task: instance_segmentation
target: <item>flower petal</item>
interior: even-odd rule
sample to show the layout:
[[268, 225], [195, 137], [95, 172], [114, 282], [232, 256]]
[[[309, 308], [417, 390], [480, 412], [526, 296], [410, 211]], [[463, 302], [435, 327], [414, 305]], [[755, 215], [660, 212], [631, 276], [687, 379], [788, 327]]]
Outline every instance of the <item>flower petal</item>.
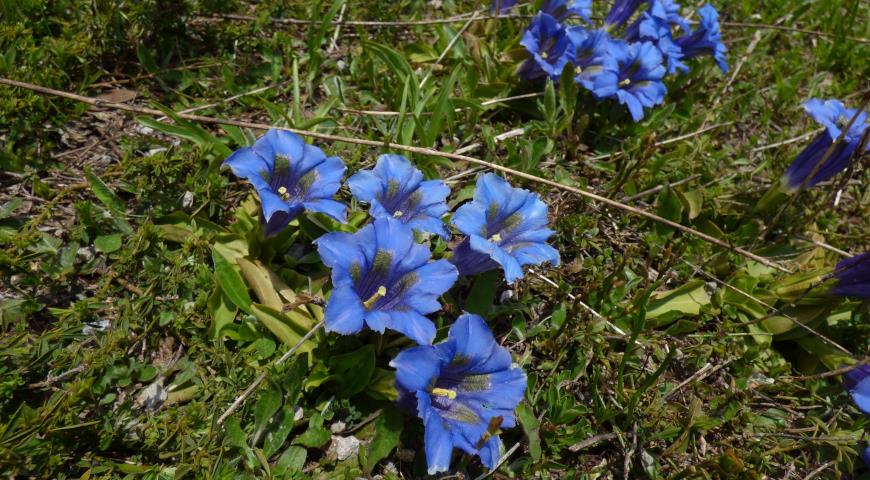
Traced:
[[429, 346], [418, 346], [403, 350], [390, 361], [389, 365], [396, 369], [396, 383], [408, 391], [428, 390], [434, 382], [434, 378], [439, 375], [442, 359], [435, 347]]
[[346, 212], [347, 206], [340, 202], [334, 200], [323, 198], [310, 200], [303, 203], [304, 207], [308, 210], [325, 214], [341, 223], [346, 223]]
[[452, 436], [447, 429], [444, 421], [436, 414], [431, 406], [428, 396], [418, 393], [418, 409], [423, 417], [425, 429], [424, 442], [428, 468], [427, 472], [431, 475], [448, 470], [452, 456], [453, 444]]
[[324, 318], [326, 331], [335, 332], [346, 335], [358, 332], [363, 328], [365, 316], [365, 310], [360, 299], [350, 286], [346, 285], [336, 287], [333, 291], [326, 306]]
[[434, 323], [426, 317], [414, 311], [405, 311], [393, 310], [388, 313], [389, 318], [386, 323], [386, 327], [399, 332], [403, 334], [420, 345], [430, 345], [435, 338], [436, 330]]

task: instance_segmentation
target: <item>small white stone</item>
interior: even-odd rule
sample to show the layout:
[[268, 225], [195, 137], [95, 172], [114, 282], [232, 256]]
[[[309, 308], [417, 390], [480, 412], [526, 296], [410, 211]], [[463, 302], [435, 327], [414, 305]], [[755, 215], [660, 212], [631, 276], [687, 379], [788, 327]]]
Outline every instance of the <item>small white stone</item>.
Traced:
[[189, 191], [185, 191], [185, 192], [182, 199], [182, 207], [184, 208], [188, 208], [192, 206], [194, 201], [194, 196], [193, 192]]
[[337, 434], [345, 430], [346, 429], [346, 425], [344, 422], [340, 421], [335, 421], [330, 427], [331, 432], [335, 434]]
[[333, 435], [331, 444], [327, 452], [328, 458], [333, 453], [338, 461], [343, 461], [358, 453], [361, 442], [360, 440], [353, 436], [344, 437]]

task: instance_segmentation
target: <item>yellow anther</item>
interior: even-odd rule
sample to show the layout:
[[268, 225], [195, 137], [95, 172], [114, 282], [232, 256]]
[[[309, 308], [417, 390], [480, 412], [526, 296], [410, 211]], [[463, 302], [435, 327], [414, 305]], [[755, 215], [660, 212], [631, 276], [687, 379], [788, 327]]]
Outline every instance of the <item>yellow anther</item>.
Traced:
[[289, 194], [287, 188], [284, 186], [282, 186], [278, 188], [278, 192], [281, 198], [285, 200], [289, 199]]
[[582, 67], [578, 66], [576, 67], [575, 68], [575, 74], [580, 75], [583, 71]]
[[540, 57], [541, 55], [541, 58], [546, 60], [548, 57], [549, 56], [547, 52], [541, 52]]
[[387, 288], [383, 285], [378, 287], [377, 291], [367, 300], [363, 303], [366, 309], [370, 309], [374, 304], [377, 300], [383, 297], [387, 294]]
[[403, 212], [400, 210], [396, 210], [393, 215], [395, 218], [399, 218], [403, 216]]
[[502, 242], [500, 241], [502, 240], [500, 234], [496, 233], [490, 237], [490, 241], [494, 243]]
[[443, 396], [447, 397], [452, 400], [456, 398], [457, 394], [454, 390], [438, 388], [434, 388], [431, 390], [431, 394], [439, 396]]
[[631, 80], [627, 78], [619, 82], [619, 86], [626, 86], [630, 84], [631, 82]]

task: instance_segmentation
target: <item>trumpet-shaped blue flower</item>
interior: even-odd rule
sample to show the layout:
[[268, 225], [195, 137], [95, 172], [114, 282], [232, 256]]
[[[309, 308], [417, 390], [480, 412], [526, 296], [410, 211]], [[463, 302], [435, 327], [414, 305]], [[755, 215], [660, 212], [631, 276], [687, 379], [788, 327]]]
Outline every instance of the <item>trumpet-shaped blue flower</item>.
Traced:
[[682, 49], [675, 42], [671, 35], [671, 25], [666, 16], [659, 17], [653, 14], [651, 10], [642, 14], [640, 18], [627, 29], [624, 37], [628, 42], [647, 41], [653, 42], [663, 56], [663, 60], [667, 67], [667, 74], [674, 74], [678, 69], [687, 72], [689, 67], [680, 61], [683, 56]]
[[332, 199], [333, 195], [339, 189], [345, 166], [339, 158], [326, 156], [321, 149], [305, 143], [298, 135], [284, 130], [270, 130], [252, 146], [239, 149], [224, 161], [223, 166], [230, 168], [236, 176], [247, 179], [255, 188], [261, 200], [261, 220], [265, 225], [265, 234], [275, 235], [304, 210], [323, 213], [341, 222], [345, 221], [345, 205]]
[[[837, 283], [828, 293], [840, 296], [849, 296], [870, 299], [870, 252], [842, 260], [836, 266], [833, 273]], [[870, 389], [867, 394], [870, 395]]]
[[667, 90], [662, 80], [667, 70], [662, 63], [662, 53], [650, 42], [637, 42], [629, 44], [626, 48], [614, 49], [618, 56], [618, 82], [614, 92], [602, 91], [602, 96], [616, 96], [620, 103], [627, 106], [635, 123], [644, 117], [644, 109], [662, 103]]
[[412, 230], [405, 224], [390, 218], [380, 218], [353, 234], [335, 232], [324, 235], [316, 241], [321, 260], [332, 269], [333, 291], [328, 301], [324, 317], [326, 329], [343, 334], [357, 333], [365, 325], [381, 333], [387, 328], [401, 332], [419, 344], [430, 344], [435, 337], [435, 326], [425, 315], [441, 309], [438, 297], [449, 289], [457, 279], [457, 269], [445, 260], [430, 262], [430, 252], [427, 247], [415, 243]]
[[615, 0], [615, 1], [604, 20], [605, 29], [610, 31], [623, 25], [631, 18], [640, 6], [649, 0]]
[[499, 176], [489, 173], [478, 178], [473, 200], [458, 208], [452, 219], [452, 224], [468, 237], [453, 250], [451, 262], [456, 265], [461, 275], [471, 275], [501, 267], [504, 271], [507, 282], [511, 283], [523, 276], [522, 265], [547, 263], [559, 265], [559, 252], [545, 242], [554, 232], [547, 228], [547, 206], [536, 194], [524, 189], [514, 188]]
[[523, 397], [527, 382], [524, 372], [512, 362], [508, 351], [496, 343], [493, 335], [481, 317], [471, 314], [463, 314], [451, 327], [446, 341], [437, 345], [414, 347], [400, 352], [389, 364], [396, 369], [396, 385], [402, 396], [416, 401], [417, 413], [424, 423], [425, 431], [424, 441], [429, 475], [448, 470], [454, 446], [469, 454], [477, 454], [485, 466], [492, 469], [499, 458], [502, 446], [498, 433], [499, 428], [510, 428], [516, 425], [514, 410]]
[[862, 364], [849, 371], [844, 376], [844, 386], [849, 393], [858, 408], [865, 414], [870, 415], [870, 365], [866, 364]]
[[[811, 99], [804, 103], [804, 109], [813, 119], [825, 127], [825, 131], [818, 134], [804, 150], [796, 157], [783, 176], [782, 181], [787, 190], [794, 191], [801, 187], [822, 159], [835, 140], [839, 138], [843, 130], [858, 110], [847, 108], [837, 100], [822, 101], [818, 99]], [[807, 188], [831, 178], [848, 167], [855, 152], [860, 145], [863, 133], [869, 127], [867, 112], [861, 112], [847, 131], [842, 140], [806, 184]]]
[[592, 11], [591, 6], [593, 1], [589, 0], [546, 0], [539, 11], [550, 15], [558, 21], [563, 21], [572, 16], [577, 16], [587, 22], [591, 22], [590, 18]]
[[519, 70], [519, 75], [526, 80], [537, 80], [548, 76], [557, 79], [567, 63], [573, 61], [574, 48], [569, 38], [566, 27], [549, 14], [539, 13], [532, 21], [529, 27], [524, 34], [520, 43], [524, 46], [531, 55], [521, 66]]
[[450, 192], [449, 187], [441, 180], [424, 181], [422, 173], [403, 156], [390, 154], [381, 156], [373, 170], [362, 170], [348, 179], [347, 183], [356, 199], [370, 204], [370, 214], [375, 218], [392, 217], [417, 230], [437, 234], [446, 239], [449, 235], [441, 218], [448, 210], [445, 200]]
[[584, 27], [571, 27], [568, 32], [575, 49], [574, 62], [575, 75], [574, 80], [599, 98], [615, 92], [618, 81], [617, 73], [618, 69], [617, 57], [612, 50], [620, 47], [624, 44], [614, 44], [606, 30], [591, 30]]
[[725, 45], [721, 41], [717, 10], [709, 4], [706, 4], [698, 10], [701, 19], [699, 28], [674, 40], [681, 49], [684, 58], [688, 59], [703, 55], [711, 55], [723, 73], [727, 73], [728, 69], [726, 54], [727, 50]]
[[686, 33], [691, 30], [688, 22], [680, 13], [680, 5], [672, 0], [651, 0], [649, 10], [652, 17], [666, 21], [668, 24], [677, 26]]
[[490, 9], [493, 14], [502, 14], [507, 13], [511, 9], [517, 4], [517, 0], [492, 0]]

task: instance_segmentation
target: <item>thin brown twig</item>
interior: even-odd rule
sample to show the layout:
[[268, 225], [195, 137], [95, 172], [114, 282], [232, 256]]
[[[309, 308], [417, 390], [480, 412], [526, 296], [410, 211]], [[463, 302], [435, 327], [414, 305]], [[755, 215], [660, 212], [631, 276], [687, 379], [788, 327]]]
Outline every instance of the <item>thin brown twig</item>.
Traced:
[[[435, 150], [428, 148], [411, 146], [382, 141], [353, 138], [330, 134], [244, 121], [185, 114], [178, 117], [188, 120], [208, 124], [229, 125], [260, 130], [280, 129], [308, 137], [331, 142], [341, 142], [402, 151], [429, 156], [435, 156], [485, 166], [512, 176], [521, 178], [566, 191], [593, 201], [601, 203], [668, 226], [745, 257], [785, 273], [792, 273], [790, 270], [766, 258], [734, 245], [713, 236], [652, 213], [594, 193], [580, 188], [567, 185], [473, 157]], [[161, 116], [165, 113], [156, 109], [109, 102], [103, 100], [0, 77], [0, 84], [22, 88], [39, 93], [61, 97], [97, 106], [153, 116]]]
[[[333, 21], [330, 25], [341, 25], [372, 28], [387, 28], [391, 27], [406, 28], [416, 26], [462, 23], [468, 20], [467, 15], [447, 18], [399, 21], [343, 20], [339, 22]], [[217, 20], [225, 20], [255, 22], [263, 21], [260, 17], [236, 14], [214, 14], [210, 16], [196, 16], [193, 20], [207, 22]], [[270, 17], [264, 20], [270, 23], [282, 25], [321, 25], [323, 21], [292, 18], [278, 18]], [[530, 18], [530, 15], [518, 14], [503, 14], [505, 15], [483, 16], [475, 18], [474, 22], [489, 20], [495, 20], [525, 18]]]
[[719, 22], [720, 26], [739, 28], [750, 28], [776, 30], [786, 31], [796, 33], [801, 33], [824, 37], [841, 38], [860, 43], [870, 43], [870, 39], [839, 34], [817, 31], [795, 27], [790, 27], [777, 25], [743, 22], [726, 22]]

